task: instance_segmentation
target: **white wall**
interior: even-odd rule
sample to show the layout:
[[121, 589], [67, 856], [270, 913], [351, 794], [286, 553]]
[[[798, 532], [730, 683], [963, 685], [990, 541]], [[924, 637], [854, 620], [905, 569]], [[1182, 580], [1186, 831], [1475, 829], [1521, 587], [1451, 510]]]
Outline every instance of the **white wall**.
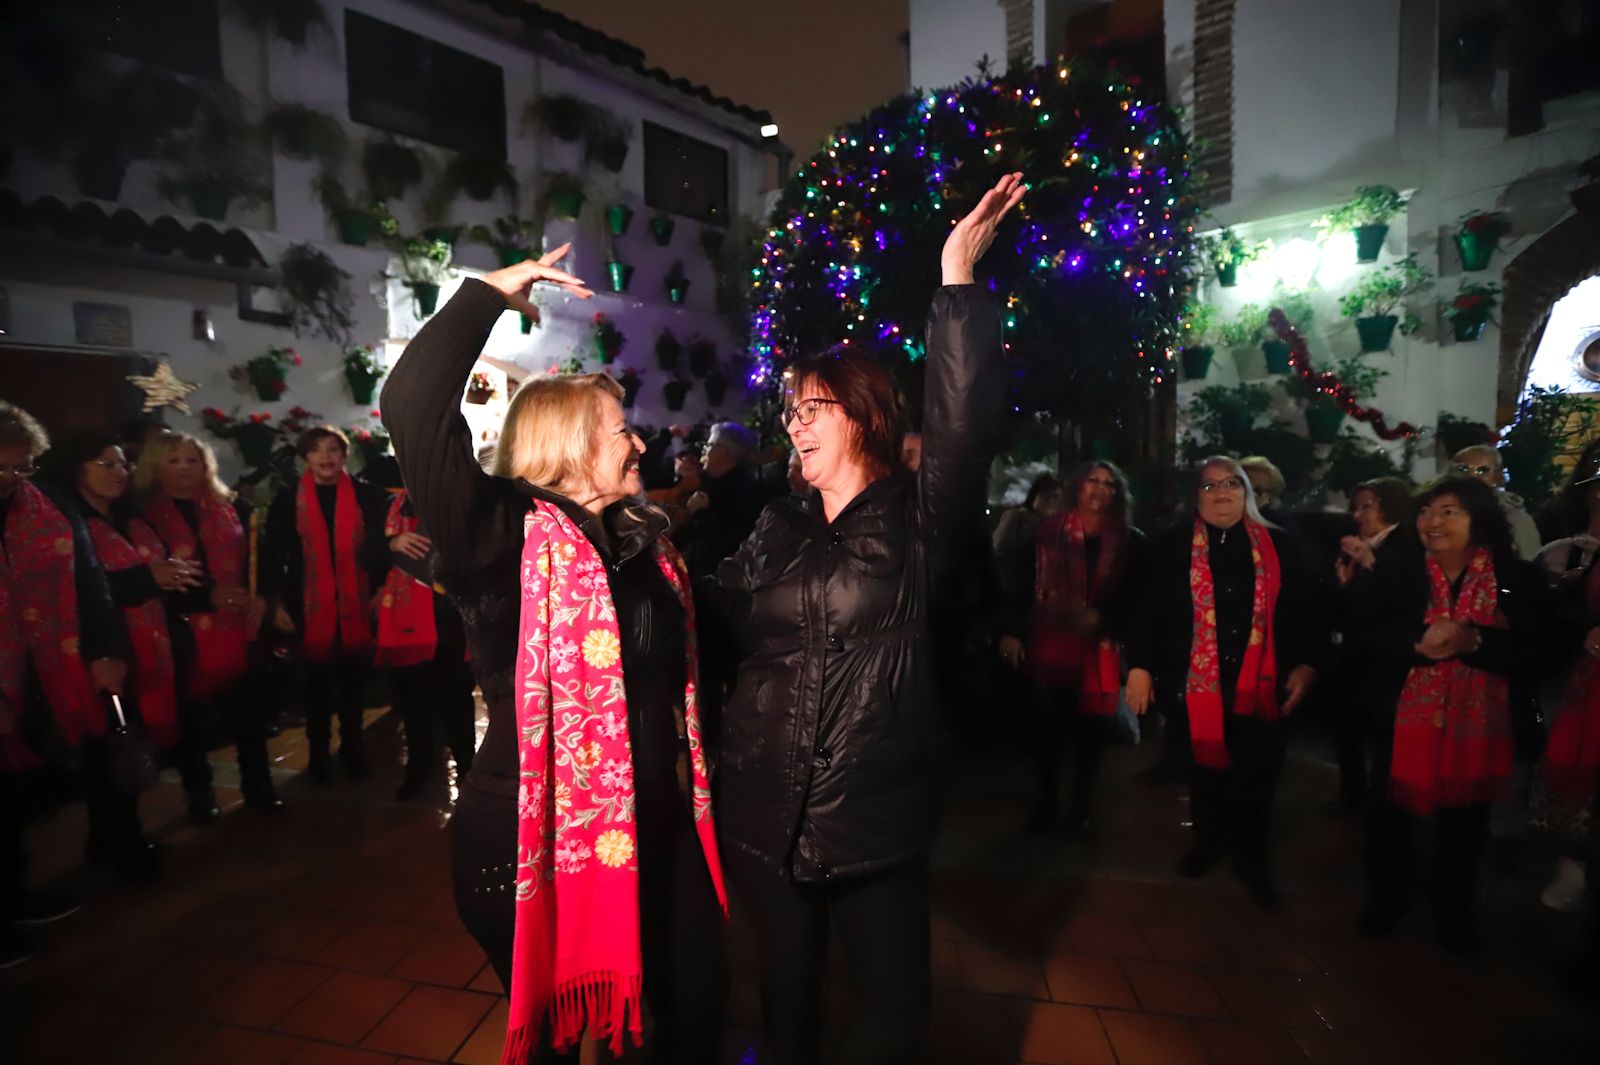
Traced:
[[1005, 15], [997, 0], [909, 0], [910, 70], [911, 83], [914, 88], [935, 89], [950, 86], [976, 74], [976, 63], [987, 53], [998, 71], [1006, 66]]

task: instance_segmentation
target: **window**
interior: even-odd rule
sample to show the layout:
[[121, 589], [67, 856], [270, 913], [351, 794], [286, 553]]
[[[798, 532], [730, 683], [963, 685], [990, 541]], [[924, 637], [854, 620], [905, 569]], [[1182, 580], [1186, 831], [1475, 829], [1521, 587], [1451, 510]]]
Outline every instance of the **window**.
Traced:
[[502, 160], [506, 156], [504, 82], [501, 68], [493, 63], [348, 9], [345, 14], [347, 75], [351, 118], [358, 122], [478, 156]]
[[645, 202], [649, 207], [703, 221], [726, 224], [729, 218], [729, 163], [727, 150], [648, 122], [643, 122]]
[[221, 81], [222, 77], [219, 22], [219, 0], [164, 0], [160, 4], [130, 3], [123, 0], [79, 0], [53, 13], [67, 24], [73, 33], [94, 46], [177, 73]]

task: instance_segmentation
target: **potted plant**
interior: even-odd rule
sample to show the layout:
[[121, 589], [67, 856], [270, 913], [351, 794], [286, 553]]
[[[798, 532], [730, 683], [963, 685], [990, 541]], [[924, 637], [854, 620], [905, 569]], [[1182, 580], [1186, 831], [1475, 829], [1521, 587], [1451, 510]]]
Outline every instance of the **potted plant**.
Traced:
[[[1331, 444], [1336, 438], [1347, 414], [1344, 400], [1338, 399], [1318, 382], [1319, 372], [1312, 368], [1308, 375], [1293, 374], [1286, 385], [1286, 391], [1292, 396], [1303, 401], [1309, 437], [1314, 444]], [[1369, 398], [1375, 391], [1380, 380], [1387, 375], [1387, 371], [1363, 364], [1358, 356], [1340, 360], [1332, 374], [1343, 387], [1348, 401], [1353, 402]]]
[[603, 313], [595, 313], [591, 333], [597, 360], [604, 365], [612, 363], [625, 345], [625, 336], [611, 319]]
[[466, 402], [477, 405], [485, 404], [497, 393], [491, 378], [486, 372], [477, 371], [471, 373], [465, 395]]
[[690, 285], [690, 281], [685, 274], [683, 263], [679, 261], [674, 261], [665, 277], [665, 287], [671, 303], [675, 305], [680, 305], [684, 303]]
[[1202, 249], [1214, 267], [1220, 287], [1235, 287], [1238, 271], [1241, 266], [1258, 258], [1267, 249], [1267, 243], [1247, 241], [1235, 234], [1231, 227], [1226, 227], [1216, 236], [1201, 238]]
[[246, 120], [242, 96], [230, 88], [218, 87], [197, 94], [193, 122], [183, 131], [175, 131], [162, 153], [165, 159], [176, 166], [174, 171], [165, 170], [158, 176], [157, 193], [170, 202], [187, 203], [194, 214], [213, 220], [223, 220], [231, 202], [257, 203], [271, 195], [270, 187], [260, 176], [269, 170], [257, 129]]
[[704, 378], [716, 367], [716, 349], [714, 343], [702, 338], [692, 338], [687, 346], [687, 351], [690, 371], [695, 377]]
[[642, 382], [639, 373], [631, 368], [624, 368], [616, 379], [625, 391], [621, 401], [624, 408], [631, 408], [635, 405]]
[[1470, 342], [1480, 339], [1488, 323], [1493, 320], [1493, 312], [1498, 304], [1499, 288], [1493, 284], [1463, 283], [1459, 287], [1458, 292], [1444, 312], [1451, 325], [1456, 342]]
[[278, 103], [268, 111], [262, 121], [262, 131], [279, 151], [290, 158], [300, 160], [320, 160], [326, 165], [335, 165], [344, 156], [348, 143], [344, 129], [338, 121], [323, 111], [299, 104]]
[[664, 248], [670, 244], [675, 227], [675, 221], [673, 217], [662, 212], [652, 217], [649, 222], [649, 229], [657, 245]]
[[714, 369], [706, 375], [702, 383], [709, 404], [713, 406], [720, 406], [726, 397], [727, 383], [724, 373], [719, 369]]
[[623, 168], [628, 154], [632, 130], [631, 124], [598, 106], [591, 106], [585, 130], [585, 161], [595, 162], [611, 173], [619, 173]]
[[1233, 318], [1222, 323], [1216, 331], [1221, 343], [1232, 349], [1241, 376], [1250, 376], [1248, 364], [1252, 363], [1256, 351], [1261, 350], [1262, 336], [1266, 328], [1266, 310], [1258, 304], [1249, 303], [1239, 307]]
[[372, 402], [377, 383], [386, 372], [376, 355], [375, 347], [371, 345], [348, 348], [343, 358], [343, 372], [354, 402], [365, 405]]
[[402, 275], [406, 285], [413, 293], [416, 317], [420, 320], [435, 312], [441, 285], [450, 275], [451, 247], [442, 240], [430, 240], [425, 237], [414, 237], [401, 242]]
[[[1309, 329], [1313, 316], [1313, 306], [1308, 292], [1279, 289], [1275, 292], [1272, 301], [1272, 306], [1282, 311], [1292, 327], [1303, 335]], [[1287, 340], [1275, 335], [1270, 338], [1263, 340], [1261, 344], [1269, 374], [1287, 373], [1290, 367], [1290, 346]]]
[[488, 226], [481, 225], [475, 226], [470, 231], [472, 238], [491, 247], [502, 267], [507, 267], [523, 261], [533, 256], [541, 241], [539, 230], [535, 223], [520, 219], [513, 215], [506, 215], [495, 220]]
[[683, 409], [688, 391], [691, 386], [689, 381], [678, 379], [670, 379], [663, 385], [663, 395], [668, 411], [677, 412]]
[[1445, 458], [1450, 457], [1467, 447], [1492, 443], [1493, 432], [1489, 425], [1459, 416], [1447, 411], [1440, 411], [1434, 433]]
[[1189, 380], [1204, 380], [1214, 355], [1214, 347], [1208, 343], [1215, 323], [1216, 309], [1209, 304], [1191, 303], [1181, 318], [1182, 362], [1185, 378]]
[[1206, 447], [1212, 450], [1223, 448], [1238, 451], [1244, 450], [1245, 437], [1254, 429], [1257, 419], [1269, 410], [1272, 395], [1266, 386], [1257, 384], [1241, 384], [1236, 386], [1209, 386], [1199, 390], [1189, 404], [1188, 417], [1192, 430], [1202, 438]]
[[510, 192], [516, 189], [516, 179], [512, 166], [502, 157], [459, 152], [445, 167], [440, 184], [439, 199], [446, 201], [457, 192], [464, 192], [471, 199], [478, 202], [488, 201], [498, 192]]
[[230, 375], [234, 380], [246, 383], [253, 388], [260, 399], [269, 402], [279, 399], [287, 389], [286, 377], [290, 368], [300, 366], [303, 359], [291, 348], [275, 347], [230, 370]]
[[699, 236], [700, 246], [705, 256], [709, 259], [715, 259], [721, 251], [727, 236], [727, 230], [721, 226], [706, 225], [701, 228]]
[[570, 94], [549, 94], [530, 102], [524, 113], [524, 125], [537, 129], [561, 141], [576, 142], [582, 138], [591, 108], [590, 104]]
[[1396, 327], [1405, 336], [1420, 328], [1421, 321], [1409, 312], [1402, 317], [1393, 312], [1403, 309], [1403, 303], [1429, 286], [1432, 274], [1417, 261], [1414, 253], [1394, 264], [1375, 271], [1340, 300], [1341, 312], [1345, 317], [1354, 318], [1363, 353], [1388, 350]]
[[1462, 216], [1455, 239], [1463, 270], [1473, 272], [1485, 270], [1488, 266], [1499, 240], [1510, 232], [1510, 224], [1502, 212], [1472, 212]]
[[395, 237], [398, 229], [396, 221], [383, 201], [373, 201], [370, 197], [356, 198], [349, 195], [338, 178], [325, 172], [315, 182], [316, 190], [339, 233], [341, 242], [355, 246], [366, 246], [374, 236], [384, 239]]
[[635, 213], [632, 207], [623, 202], [615, 202], [607, 206], [606, 214], [609, 231], [613, 237], [622, 237], [627, 232]]
[[669, 330], [663, 330], [658, 336], [655, 347], [655, 351], [659, 368], [663, 371], [671, 373], [676, 370], [682, 351], [681, 341]]
[[363, 154], [363, 169], [374, 200], [385, 202], [403, 198], [407, 191], [421, 184], [423, 177], [422, 158], [417, 149], [391, 141], [378, 140], [368, 143]]
[[1319, 227], [1332, 232], [1351, 231], [1355, 234], [1358, 264], [1376, 262], [1388, 232], [1388, 220], [1403, 210], [1408, 201], [1394, 187], [1382, 185], [1358, 186], [1352, 199], [1336, 208], [1318, 223]]
[[586, 197], [584, 184], [578, 176], [567, 172], [556, 171], [545, 174], [542, 185], [540, 202], [546, 215], [569, 221], [577, 219], [582, 211]]
[[607, 267], [610, 287], [613, 292], [622, 293], [627, 292], [634, 272], [634, 267], [621, 259], [619, 254], [613, 242], [612, 250], [607, 262]]
[[310, 243], [292, 245], [279, 262], [281, 302], [297, 334], [306, 329], [311, 329], [337, 344], [347, 344], [354, 325], [354, 299], [348, 286], [350, 275], [339, 267], [327, 254]]

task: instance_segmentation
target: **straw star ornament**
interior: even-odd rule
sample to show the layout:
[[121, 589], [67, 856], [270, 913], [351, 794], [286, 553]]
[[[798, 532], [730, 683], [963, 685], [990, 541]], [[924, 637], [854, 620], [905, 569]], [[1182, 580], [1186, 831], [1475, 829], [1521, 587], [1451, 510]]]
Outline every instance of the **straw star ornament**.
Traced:
[[170, 406], [185, 414], [192, 413], [185, 397], [199, 389], [199, 385], [181, 380], [175, 376], [169, 363], [159, 362], [155, 371], [148, 375], [128, 375], [127, 380], [145, 393], [142, 411], [147, 412]]

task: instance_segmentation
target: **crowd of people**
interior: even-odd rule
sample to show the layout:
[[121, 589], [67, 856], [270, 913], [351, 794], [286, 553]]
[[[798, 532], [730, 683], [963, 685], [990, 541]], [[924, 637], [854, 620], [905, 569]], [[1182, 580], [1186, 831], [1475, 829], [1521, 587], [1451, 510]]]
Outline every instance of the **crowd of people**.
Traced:
[[[205, 442], [181, 433], [49, 441], [25, 411], [0, 406], [1, 743], [7, 961], [27, 956], [21, 928], [65, 916], [76, 901], [23, 889], [22, 809], [41, 771], [73, 765], [90, 809], [87, 855], [132, 878], [152, 875], [160, 854], [143, 836], [117, 721], [125, 713], [180, 776], [196, 823], [219, 816], [207, 754], [232, 744], [247, 808], [281, 812], [265, 750], [275, 708], [262, 677], [291, 645], [304, 671], [308, 776], [317, 785], [371, 774], [361, 738], [368, 676], [388, 668], [408, 747], [400, 798], [420, 794], [450, 748], [461, 776], [452, 824], [454, 892], [461, 919], [510, 993], [505, 1060], [573, 1061], [581, 1042], [641, 1042], [663, 1063], [714, 1059], [730, 985], [722, 932], [729, 905], [744, 908], [758, 934], [764, 1032], [775, 1062], [819, 1061], [830, 936], [838, 934], [852, 1009], [834, 1053], [849, 1063], [918, 1062], [930, 1012], [930, 867], [944, 754], [962, 726], [948, 707], [954, 640], [970, 635], [975, 583], [992, 605], [1007, 721], [1025, 723], [1037, 784], [1026, 827], [1093, 832], [1103, 752], [1123, 735], [1152, 735], [1149, 776], [1188, 782], [1195, 830], [1176, 872], [1202, 878], [1225, 859], [1262, 909], [1284, 907], [1274, 872], [1272, 811], [1293, 720], [1311, 711], [1332, 719], [1341, 778], [1329, 812], [1366, 818], [1368, 896], [1358, 930], [1388, 936], [1426, 881], [1442, 946], [1472, 952], [1491, 812], [1521, 798], [1563, 844], [1546, 904], [1589, 911], [1589, 970], [1600, 964], [1590, 859], [1600, 766], [1600, 440], [1584, 453], [1556, 505], [1536, 523], [1507, 491], [1495, 449], [1470, 448], [1420, 491], [1394, 478], [1360, 484], [1338, 523], [1286, 510], [1284, 478], [1267, 459], [1214, 456], [1199, 463], [1179, 519], [1149, 536], [1136, 527], [1129, 479], [1109, 460], [1038, 481], [984, 542], [984, 489], [1003, 401], [999, 312], [971, 272], [1023, 188], [1011, 174], [952, 229], [929, 319], [926, 401], [919, 433], [905, 433], [893, 378], [873, 360], [843, 347], [789, 365], [781, 421], [792, 450], [766, 467], [748, 428], [724, 422], [695, 456], [675, 430], [647, 442], [628, 425], [620, 386], [606, 374], [542, 375], [516, 390], [486, 469], [456, 401], [494, 323], [507, 309], [537, 315], [529, 289], [547, 283], [587, 299], [584, 283], [558, 267], [566, 248], [466, 282], [406, 348], [381, 397], [404, 487], [386, 491], [348, 473], [348, 440], [328, 426], [309, 429], [296, 444], [305, 471], [259, 517], [222, 485]], [[474, 686], [487, 706], [487, 730], [475, 745]]]

